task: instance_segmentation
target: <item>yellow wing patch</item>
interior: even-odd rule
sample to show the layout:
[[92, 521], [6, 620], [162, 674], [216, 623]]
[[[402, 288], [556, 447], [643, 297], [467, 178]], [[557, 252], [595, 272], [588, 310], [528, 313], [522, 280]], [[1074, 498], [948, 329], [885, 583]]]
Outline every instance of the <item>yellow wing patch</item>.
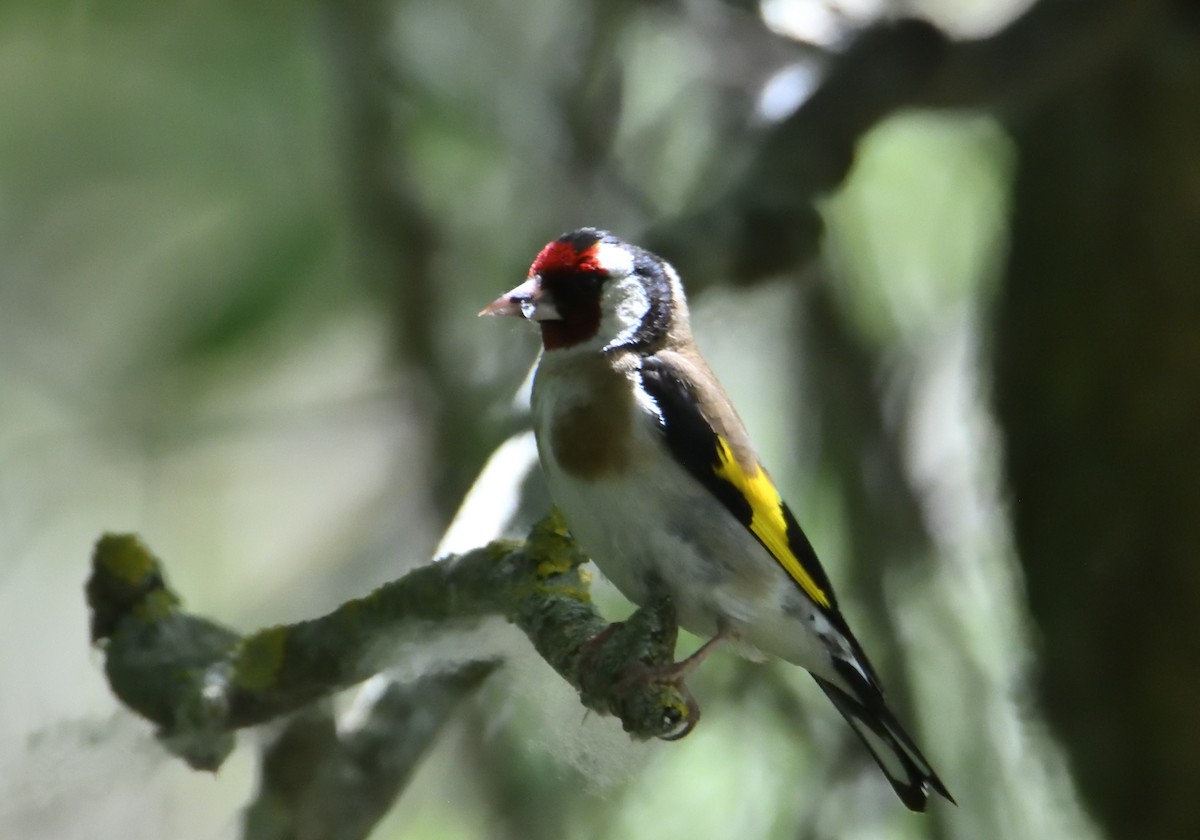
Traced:
[[830, 608], [829, 597], [818, 585], [796, 556], [789, 543], [782, 499], [767, 474], [757, 464], [752, 474], [748, 473], [738, 464], [725, 440], [719, 435], [716, 440], [718, 449], [718, 465], [714, 470], [716, 475], [734, 486], [749, 502], [752, 514], [749, 527], [752, 532], [812, 600], [822, 607]]

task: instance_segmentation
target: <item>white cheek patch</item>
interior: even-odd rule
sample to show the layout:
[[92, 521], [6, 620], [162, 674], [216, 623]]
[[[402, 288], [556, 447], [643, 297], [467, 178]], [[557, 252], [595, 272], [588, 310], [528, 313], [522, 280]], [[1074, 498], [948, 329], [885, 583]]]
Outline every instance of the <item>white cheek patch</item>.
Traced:
[[601, 242], [595, 246], [595, 258], [600, 268], [604, 270], [612, 280], [618, 280], [627, 277], [633, 272], [634, 262], [632, 254], [626, 249], [617, 245]]
[[601, 335], [613, 337], [605, 345], [605, 350], [631, 343], [651, 308], [651, 302], [646, 288], [637, 278], [627, 276], [623, 279], [610, 281], [605, 288], [601, 301], [602, 318], [601, 325]]

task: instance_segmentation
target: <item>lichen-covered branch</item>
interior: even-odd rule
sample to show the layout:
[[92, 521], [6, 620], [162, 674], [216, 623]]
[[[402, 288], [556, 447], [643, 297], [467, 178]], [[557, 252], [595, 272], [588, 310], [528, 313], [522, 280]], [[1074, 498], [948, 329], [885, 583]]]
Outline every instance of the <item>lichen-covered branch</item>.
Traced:
[[114, 692], [127, 706], [158, 725], [163, 742], [195, 768], [216, 769], [233, 748], [233, 730], [273, 719], [364, 680], [388, 664], [388, 655], [406, 635], [459, 627], [489, 615], [502, 615], [522, 629], [542, 656], [579, 691], [585, 707], [616, 716], [634, 737], [673, 737], [692, 728], [699, 712], [683, 685], [646, 676], [672, 660], [677, 630], [673, 608], [668, 601], [658, 601], [621, 624], [607, 625], [591, 604], [581, 555], [555, 515], [536, 524], [525, 541], [501, 541], [426, 565], [317, 619], [273, 627], [244, 636], [182, 609], [180, 598], [165, 585], [161, 563], [135, 535], [105, 535], [96, 546], [87, 592], [94, 641], [105, 645], [107, 677]]

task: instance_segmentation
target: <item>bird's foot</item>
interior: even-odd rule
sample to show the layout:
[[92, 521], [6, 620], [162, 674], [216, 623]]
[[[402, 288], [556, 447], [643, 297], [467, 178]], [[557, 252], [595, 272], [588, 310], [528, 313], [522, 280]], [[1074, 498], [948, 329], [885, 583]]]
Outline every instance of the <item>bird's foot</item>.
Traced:
[[653, 665], [638, 661], [630, 664], [615, 688], [625, 690], [636, 686], [665, 685], [674, 687], [685, 700], [687, 711], [678, 730], [659, 737], [663, 740], [679, 740], [691, 732], [700, 718], [700, 707], [684, 683], [687, 678], [727, 636], [723, 629], [693, 653], [681, 661]]

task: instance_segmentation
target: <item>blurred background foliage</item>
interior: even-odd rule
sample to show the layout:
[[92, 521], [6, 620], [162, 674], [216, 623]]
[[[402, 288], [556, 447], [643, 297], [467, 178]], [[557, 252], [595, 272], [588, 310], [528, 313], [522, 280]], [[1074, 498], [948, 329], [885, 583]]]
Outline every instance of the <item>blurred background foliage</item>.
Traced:
[[[1200, 41], [1189, 3], [992, 0], [821, 0], [489, 3], [356, 0], [334, 3], [7, 0], [0, 13], [0, 635], [0, 834], [16, 837], [232, 837], [254, 788], [255, 740], [249, 736], [216, 778], [185, 770], [109, 694], [88, 639], [81, 590], [90, 545], [103, 530], [138, 530], [161, 555], [191, 608], [242, 629], [317, 615], [427, 559], [486, 455], [521, 423], [510, 404], [537, 348], [532, 330], [475, 320], [478, 308], [515, 283], [545, 240], [587, 223], [654, 246], [681, 267], [692, 294], [697, 334], [822, 556], [900, 709], [960, 803], [907, 814], [844, 726], [801, 671], [715, 656], [692, 681], [705, 721], [680, 744], [630, 744], [613, 721], [588, 717], [554, 674], [512, 636], [509, 667], [465, 706], [373, 838], [1194, 837], [1200, 815], [1189, 785], [1199, 776], [1197, 581], [1200, 219]], [[837, 56], [856, 34], [896, 15], [919, 15], [968, 47], [960, 52], [911, 27], [915, 49], [881, 57], [802, 134], [785, 134], [789, 116], [836, 75]], [[945, 58], [951, 69], [912, 96], [894, 92], [916, 69]], [[613, 618], [629, 608], [601, 583], [596, 595]]]

